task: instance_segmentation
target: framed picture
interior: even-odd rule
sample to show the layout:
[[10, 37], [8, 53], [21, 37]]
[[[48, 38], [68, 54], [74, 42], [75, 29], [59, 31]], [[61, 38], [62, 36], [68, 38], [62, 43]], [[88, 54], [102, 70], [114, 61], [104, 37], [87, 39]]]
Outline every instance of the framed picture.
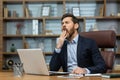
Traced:
[[49, 16], [50, 14], [50, 6], [43, 6], [42, 9], [42, 16]]
[[72, 10], [73, 15], [76, 16], [80, 16], [80, 11], [79, 7], [73, 7]]

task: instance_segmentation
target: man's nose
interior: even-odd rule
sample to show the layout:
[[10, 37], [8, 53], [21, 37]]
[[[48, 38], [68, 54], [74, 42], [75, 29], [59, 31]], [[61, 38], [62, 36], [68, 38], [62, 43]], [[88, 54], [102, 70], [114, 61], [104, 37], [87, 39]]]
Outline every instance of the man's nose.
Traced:
[[67, 27], [64, 25], [66, 24], [61, 25], [63, 26], [63, 28]]
[[64, 26], [63, 25], [62, 30], [65, 30], [67, 28]]

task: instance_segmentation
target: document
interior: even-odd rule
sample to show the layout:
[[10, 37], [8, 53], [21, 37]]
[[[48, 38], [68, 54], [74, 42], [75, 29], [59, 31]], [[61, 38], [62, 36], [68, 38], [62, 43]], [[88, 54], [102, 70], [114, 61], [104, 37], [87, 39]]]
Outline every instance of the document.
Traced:
[[103, 74], [99, 73], [95, 73], [97, 74], [86, 74], [84, 75], [89, 77], [90, 76], [101, 76]]
[[59, 78], [82, 78], [84, 76], [81, 74], [69, 74], [69, 75], [57, 76]]

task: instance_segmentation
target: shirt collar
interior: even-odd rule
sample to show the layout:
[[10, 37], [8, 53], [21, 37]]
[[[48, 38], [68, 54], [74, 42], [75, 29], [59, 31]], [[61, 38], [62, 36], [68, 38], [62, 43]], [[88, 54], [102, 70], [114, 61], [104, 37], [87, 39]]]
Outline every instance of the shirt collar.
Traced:
[[74, 43], [77, 43], [78, 41], [78, 33], [77, 36], [73, 39]]
[[76, 43], [77, 45], [78, 39], [78, 33], [77, 36], [75, 36], [71, 42], [67, 40], [69, 44], [70, 43]]

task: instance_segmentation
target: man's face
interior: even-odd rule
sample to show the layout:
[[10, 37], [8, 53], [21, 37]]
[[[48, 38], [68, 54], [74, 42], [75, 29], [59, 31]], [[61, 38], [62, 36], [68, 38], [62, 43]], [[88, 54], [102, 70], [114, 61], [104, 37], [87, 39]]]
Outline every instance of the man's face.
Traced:
[[75, 24], [73, 22], [71, 17], [67, 17], [63, 19], [62, 22], [62, 31], [66, 31], [67, 38], [71, 38], [71, 37], [74, 33], [76, 29], [75, 28]]

